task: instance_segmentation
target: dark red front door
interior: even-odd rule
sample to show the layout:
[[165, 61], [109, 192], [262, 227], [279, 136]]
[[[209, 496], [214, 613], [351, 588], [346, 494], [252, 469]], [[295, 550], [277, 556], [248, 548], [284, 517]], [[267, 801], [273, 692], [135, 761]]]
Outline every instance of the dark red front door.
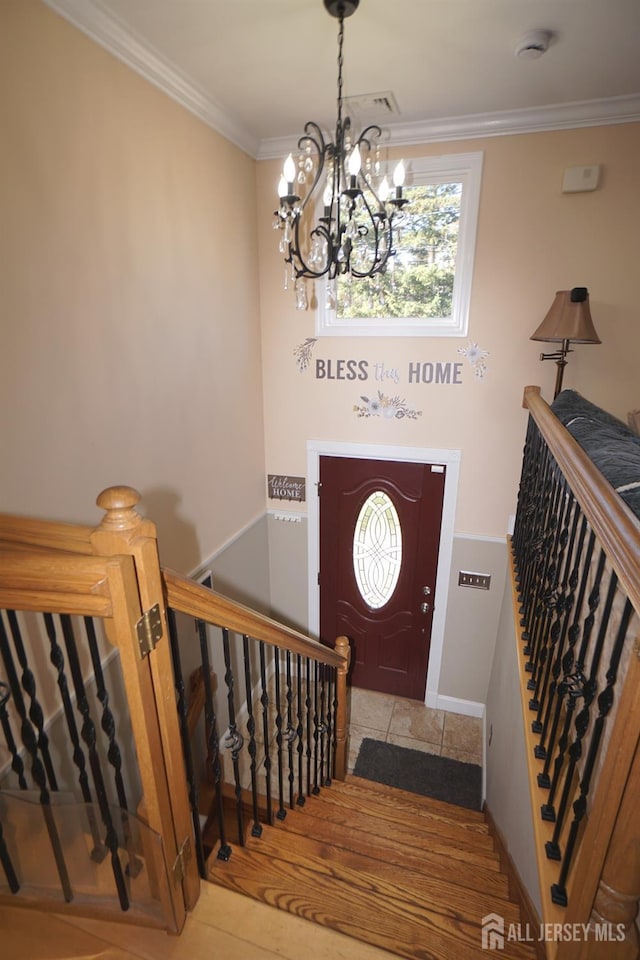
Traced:
[[436, 584], [436, 575], [446, 467], [438, 465], [324, 456], [320, 460], [320, 633], [322, 640], [332, 646], [339, 635], [348, 635], [352, 644], [352, 683], [357, 686], [415, 699], [424, 699]]

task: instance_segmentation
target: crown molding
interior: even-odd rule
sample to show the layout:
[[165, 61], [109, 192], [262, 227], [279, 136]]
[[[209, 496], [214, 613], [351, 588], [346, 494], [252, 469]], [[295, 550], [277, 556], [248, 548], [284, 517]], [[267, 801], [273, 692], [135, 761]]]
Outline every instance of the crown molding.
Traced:
[[[409, 123], [385, 124], [389, 144], [399, 146], [482, 138], [632, 122], [640, 122], [640, 93], [612, 98], [564, 103], [531, 108], [527, 108]], [[295, 147], [297, 140], [291, 137], [262, 140], [256, 157], [260, 160], [280, 158], [287, 155]]]
[[[281, 158], [295, 148], [298, 138], [291, 136], [259, 140], [239, 125], [199, 88], [184, 76], [158, 52], [132, 33], [115, 17], [101, 6], [98, 0], [42, 0], [45, 4], [227, 139], [252, 157], [261, 160]], [[604, 99], [582, 101], [417, 122], [385, 124], [390, 144], [399, 146], [491, 137], [640, 121], [640, 93]]]
[[115, 17], [102, 8], [96, 0], [42, 0], [45, 4], [155, 86], [253, 158], [257, 156], [259, 141], [236, 123], [209, 97], [183, 75], [158, 52], [145, 42], [138, 38]]

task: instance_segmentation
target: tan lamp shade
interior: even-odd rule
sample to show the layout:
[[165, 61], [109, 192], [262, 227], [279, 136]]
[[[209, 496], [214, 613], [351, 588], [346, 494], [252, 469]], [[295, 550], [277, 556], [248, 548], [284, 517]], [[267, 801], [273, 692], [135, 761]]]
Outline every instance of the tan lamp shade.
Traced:
[[600, 344], [601, 341], [596, 332], [590, 313], [588, 289], [582, 287], [577, 287], [570, 290], [558, 291], [550, 309], [542, 322], [530, 339], [540, 341], [572, 341], [578, 343]]

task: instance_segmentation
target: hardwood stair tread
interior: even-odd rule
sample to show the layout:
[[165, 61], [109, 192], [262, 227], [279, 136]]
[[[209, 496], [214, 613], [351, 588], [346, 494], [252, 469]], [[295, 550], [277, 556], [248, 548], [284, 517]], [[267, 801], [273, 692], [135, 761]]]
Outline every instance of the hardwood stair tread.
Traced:
[[428, 814], [432, 813], [456, 822], [462, 822], [487, 828], [486, 819], [483, 812], [440, 800], [431, 797], [409, 792], [400, 788], [359, 777], [352, 774], [348, 774], [345, 781], [332, 781], [332, 789], [353, 791], [355, 789], [365, 791], [372, 795], [381, 795], [401, 799], [403, 803], [409, 803], [417, 809], [423, 810]]
[[449, 860], [448, 877], [434, 877], [430, 869], [425, 869], [425, 864], [393, 863], [385, 858], [374, 855], [375, 840], [371, 842], [368, 851], [355, 851], [349, 846], [337, 843], [333, 837], [329, 840], [296, 834], [281, 824], [272, 828], [266, 828], [260, 838], [250, 837], [247, 841], [247, 848], [272, 857], [299, 863], [329, 876], [338, 876], [355, 886], [363, 885], [365, 889], [374, 888], [377, 883], [385, 883], [389, 892], [402, 890], [408, 899], [416, 892], [424, 903], [436, 896], [450, 904], [456, 903], [462, 909], [471, 891], [475, 903], [484, 903], [484, 915], [495, 909], [496, 900], [501, 901], [500, 908], [509, 922], [518, 922], [517, 909], [509, 898], [508, 889], [496, 890], [499, 885], [495, 883], [489, 895], [486, 887], [479, 888], [471, 876], [475, 866], [462, 863], [456, 864], [455, 875]]
[[457, 850], [454, 857], [447, 845], [438, 845], [438, 849], [416, 850], [413, 845], [380, 835], [374, 837], [366, 831], [343, 826], [316, 817], [310, 812], [289, 811], [285, 821], [274, 825], [276, 830], [282, 829], [291, 834], [329, 844], [333, 847], [361, 854], [377, 861], [428, 873], [432, 878], [449, 879], [453, 868], [457, 871], [458, 882], [462, 882], [471, 889], [490, 891], [500, 898], [508, 896], [508, 879], [500, 872], [498, 856], [488, 864], [485, 858], [472, 852], [466, 855]]
[[358, 808], [361, 812], [382, 820], [390, 819], [398, 825], [405, 825], [412, 829], [426, 834], [437, 832], [439, 837], [456, 837], [463, 836], [469, 844], [480, 849], [494, 850], [494, 843], [485, 821], [470, 823], [464, 820], [453, 820], [436, 809], [417, 808], [412, 802], [397, 794], [390, 796], [385, 793], [370, 793], [356, 786], [351, 790], [336, 789], [333, 785], [321, 792], [320, 796], [310, 798], [312, 804], [319, 799], [330, 804], [352, 807], [356, 796]]
[[[492, 837], [479, 837], [469, 832], [440, 829], [437, 822], [432, 822], [427, 828], [423, 823], [419, 827], [409, 821], [397, 822], [391, 811], [386, 808], [376, 811], [372, 804], [362, 809], [359, 798], [357, 807], [344, 801], [338, 803], [327, 797], [329, 790], [325, 790], [319, 797], [308, 798], [303, 809], [308, 811], [318, 818], [376, 836], [380, 835], [396, 842], [411, 846], [416, 850], [428, 852], [432, 850], [449, 853], [453, 858], [462, 859], [470, 855], [479, 862], [495, 865], [495, 869], [500, 869], [499, 856], [494, 847]], [[402, 819], [399, 809], [397, 819]]]
[[[210, 860], [209, 878], [214, 882], [338, 931], [411, 960], [476, 960], [479, 954], [482, 912], [475, 912], [469, 896], [463, 913], [440, 902], [426, 906], [416, 900], [393, 895], [385, 884], [380, 882], [377, 889], [364, 889], [342, 879], [328, 861], [326, 873], [320, 873], [309, 867], [257, 852], [254, 845], [251, 849], [237, 848], [228, 862]], [[531, 960], [533, 954], [527, 944], [514, 943], [506, 956]]]
[[[273, 825], [262, 824], [262, 837], [250, 836], [254, 818], [246, 791], [241, 796], [245, 812], [245, 845], [235, 844], [235, 805], [225, 787], [225, 814], [232, 851], [229, 861], [216, 859], [217, 843], [207, 863], [209, 881], [410, 960], [470, 960], [481, 956], [482, 918], [493, 912], [503, 916], [506, 924], [521, 924], [520, 908], [510, 896], [508, 878], [502, 871], [492, 832], [483, 814], [356, 778], [336, 782], [287, 811], [284, 820], [276, 818], [277, 802], [273, 807]], [[530, 943], [509, 942], [501, 955], [514, 960], [535, 960], [535, 951]]]
[[[467, 863], [482, 867], [488, 872], [499, 874], [501, 869], [500, 857], [490, 837], [485, 838], [485, 842], [479, 845], [463, 831], [446, 830], [444, 836], [440, 834], [437, 822], [431, 822], [427, 830], [412, 822], [396, 823], [392, 814], [385, 808], [380, 816], [371, 816], [370, 807], [362, 810], [360, 797], [354, 797], [351, 804], [344, 798], [338, 805], [326, 801], [326, 796], [333, 788], [326, 788], [317, 796], [307, 797], [303, 806], [287, 807], [285, 811], [286, 820], [281, 821], [273, 814], [273, 824], [287, 823], [294, 832], [320, 839], [331, 836], [340, 841], [344, 838], [359, 838], [360, 845], [368, 845], [369, 849], [380, 850], [379, 857], [387, 856], [395, 850], [405, 854], [448, 862]], [[227, 839], [232, 845], [238, 842], [235, 806], [228, 797], [224, 812]], [[215, 821], [210, 821], [205, 831], [205, 846], [212, 847], [218, 839]], [[245, 836], [249, 833], [253, 824], [252, 812], [245, 807]]]

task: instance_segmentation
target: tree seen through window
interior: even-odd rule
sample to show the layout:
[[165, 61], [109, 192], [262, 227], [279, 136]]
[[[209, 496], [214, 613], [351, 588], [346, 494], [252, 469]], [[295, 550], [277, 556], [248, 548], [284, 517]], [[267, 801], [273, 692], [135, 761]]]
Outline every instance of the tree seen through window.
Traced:
[[411, 201], [404, 209], [404, 216], [398, 225], [394, 241], [395, 256], [390, 258], [386, 272], [366, 282], [359, 281], [349, 282], [348, 278], [340, 277], [337, 292], [337, 314], [340, 319], [385, 317], [392, 318], [438, 318], [451, 316], [458, 245], [458, 233], [462, 194], [462, 182], [444, 182], [424, 184], [405, 188], [404, 195]]

